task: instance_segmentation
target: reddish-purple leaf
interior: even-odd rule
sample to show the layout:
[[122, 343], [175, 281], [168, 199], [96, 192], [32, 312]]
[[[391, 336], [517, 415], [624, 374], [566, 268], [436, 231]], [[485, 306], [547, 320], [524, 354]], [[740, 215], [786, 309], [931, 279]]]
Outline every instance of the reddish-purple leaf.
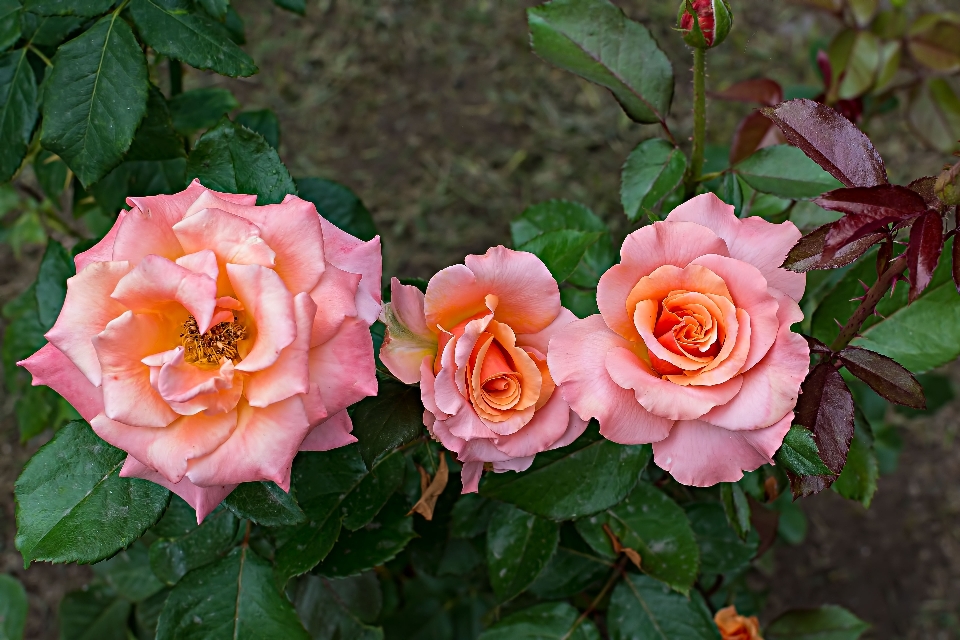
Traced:
[[890, 358], [862, 348], [849, 346], [841, 351], [838, 357], [848, 371], [871, 387], [876, 393], [891, 402], [916, 409], [926, 409], [926, 404], [922, 388], [911, 372]]
[[834, 222], [820, 227], [800, 239], [788, 255], [782, 267], [792, 271], [802, 273], [812, 270], [832, 269], [843, 267], [859, 258], [873, 245], [886, 237], [885, 233], [876, 233], [867, 235], [838, 249], [832, 256], [825, 259], [824, 252], [826, 238]]
[[906, 188], [920, 195], [924, 200], [928, 208], [935, 209], [939, 209], [941, 204], [935, 193], [935, 186], [937, 179], [935, 176], [926, 176], [913, 181]]
[[877, 231], [889, 224], [911, 219], [925, 213], [928, 209], [922, 197], [916, 193], [904, 187], [893, 185], [882, 185], [866, 188], [860, 187], [835, 190], [824, 194], [813, 201], [825, 209], [842, 212], [845, 216], [833, 224], [826, 238], [825, 252], [827, 256], [846, 244], [866, 235]]
[[783, 101], [783, 90], [779, 83], [767, 78], [756, 78], [735, 83], [723, 91], [711, 93], [712, 97], [725, 100], [752, 103], [764, 106], [775, 106]]
[[832, 351], [826, 344], [811, 336], [804, 335], [804, 337], [808, 343], [811, 353], [819, 355], [832, 355]]
[[764, 113], [781, 129], [790, 143], [796, 146], [847, 187], [869, 187], [887, 184], [887, 175], [881, 158], [867, 136], [856, 127], [852, 122], [830, 107], [808, 99], [799, 99], [782, 103], [776, 107], [763, 109]]
[[833, 81], [833, 76], [832, 65], [830, 61], [829, 56], [825, 50], [821, 49], [817, 53], [816, 62], [822, 77], [825, 91], [829, 91]]
[[842, 377], [832, 363], [824, 362], [815, 366], [801, 385], [801, 393], [795, 411], [796, 415], [795, 422], [811, 430], [823, 463], [833, 472], [839, 474], [844, 467], [851, 440], [854, 434], [854, 405], [852, 395]]
[[929, 211], [916, 219], [911, 229], [907, 255], [907, 263], [909, 271], [909, 302], [914, 301], [930, 283], [935, 269], [939, 261], [943, 246], [943, 221], [939, 213], [935, 211]]
[[745, 159], [761, 148], [778, 144], [782, 144], [786, 142], [781, 132], [763, 113], [757, 111], [745, 117], [740, 123], [735, 133], [729, 156], [730, 165], [734, 165]]
[[837, 477], [824, 475], [816, 476], [798, 476], [790, 471], [786, 471], [791, 487], [794, 499], [805, 497], [818, 493], [830, 487]]

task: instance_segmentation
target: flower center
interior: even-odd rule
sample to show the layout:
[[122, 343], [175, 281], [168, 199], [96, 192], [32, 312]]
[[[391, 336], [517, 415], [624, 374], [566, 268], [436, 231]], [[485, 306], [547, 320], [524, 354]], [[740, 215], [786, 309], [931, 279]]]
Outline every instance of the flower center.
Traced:
[[183, 324], [180, 335], [180, 339], [185, 351], [184, 358], [186, 362], [203, 368], [219, 366], [224, 357], [236, 362], [240, 359], [237, 343], [247, 337], [247, 329], [237, 321], [234, 314], [234, 322], [222, 322], [212, 327], [205, 334], [200, 334], [196, 319], [191, 314]]

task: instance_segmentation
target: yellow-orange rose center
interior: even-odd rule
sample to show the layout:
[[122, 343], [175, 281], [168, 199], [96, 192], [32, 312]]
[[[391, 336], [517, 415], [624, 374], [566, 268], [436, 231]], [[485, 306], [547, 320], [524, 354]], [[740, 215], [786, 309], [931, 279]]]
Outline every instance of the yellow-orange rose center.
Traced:
[[247, 328], [239, 322], [235, 314], [233, 321], [221, 322], [212, 327], [205, 333], [201, 334], [195, 317], [190, 315], [182, 325], [180, 335], [180, 341], [184, 349], [184, 361], [201, 368], [214, 368], [219, 367], [225, 357], [235, 363], [240, 361], [241, 357], [238, 347], [238, 343], [247, 338]]

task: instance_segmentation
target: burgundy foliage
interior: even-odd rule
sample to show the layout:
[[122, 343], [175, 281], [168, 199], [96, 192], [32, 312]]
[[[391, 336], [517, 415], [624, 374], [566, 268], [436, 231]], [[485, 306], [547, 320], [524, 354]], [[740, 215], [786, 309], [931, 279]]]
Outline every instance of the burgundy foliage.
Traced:
[[840, 248], [853, 241], [882, 229], [892, 223], [897, 223], [917, 217], [927, 211], [927, 205], [920, 195], [904, 187], [893, 185], [881, 185], [872, 187], [859, 187], [835, 190], [824, 194], [814, 201], [825, 209], [842, 212], [845, 216], [832, 224], [825, 243], [825, 255], [829, 257]]
[[838, 353], [838, 358], [846, 367], [848, 371], [871, 387], [878, 394], [891, 402], [917, 409], [926, 409], [926, 404], [922, 387], [913, 375], [906, 369], [888, 357], [862, 348], [849, 346]]
[[913, 301], [920, 295], [930, 282], [939, 260], [943, 246], [943, 221], [938, 211], [929, 211], [919, 217], [912, 225], [907, 253], [907, 261], [909, 272], [909, 301]]
[[869, 234], [838, 249], [830, 255], [825, 256], [825, 242], [833, 223], [820, 227], [802, 238], [798, 242], [790, 252], [782, 266], [792, 271], [803, 273], [811, 270], [839, 268], [851, 263], [862, 256], [872, 245], [886, 237], [885, 233], [880, 232]]
[[829, 362], [822, 362], [815, 367], [803, 382], [796, 410], [796, 423], [811, 430], [818, 448], [821, 459], [830, 470], [837, 474], [842, 471], [854, 432], [854, 404], [852, 395], [838, 370]]

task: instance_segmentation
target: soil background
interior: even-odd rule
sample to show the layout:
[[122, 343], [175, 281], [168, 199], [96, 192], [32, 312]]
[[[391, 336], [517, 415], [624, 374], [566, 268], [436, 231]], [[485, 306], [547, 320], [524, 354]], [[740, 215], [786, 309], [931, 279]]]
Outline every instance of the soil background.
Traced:
[[[585, 202], [622, 237], [630, 230], [619, 206], [619, 170], [625, 158], [639, 141], [658, 134], [654, 127], [632, 124], [607, 92], [540, 61], [529, 49], [524, 9], [536, 2], [513, 0], [309, 0], [306, 19], [283, 12], [265, 0], [234, 0], [247, 25], [247, 48], [261, 69], [259, 75], [238, 81], [192, 71], [185, 78], [186, 88], [215, 85], [230, 88], [246, 109], [273, 108], [281, 122], [281, 155], [294, 176], [316, 175], [337, 180], [353, 188], [370, 208], [383, 237], [386, 275], [429, 277], [437, 270], [496, 244], [509, 243], [509, 221], [530, 204], [555, 197]], [[869, 511], [830, 492], [802, 501], [810, 525], [806, 541], [797, 547], [779, 546], [765, 584], [770, 593], [763, 621], [788, 608], [833, 603], [844, 605], [874, 626], [865, 637], [876, 639], [960, 639], [960, 446], [956, 445], [960, 401], [954, 401], [931, 418], [900, 422], [904, 446], [897, 472], [884, 477]], [[783, 0], [731, 0], [737, 19], [729, 40], [709, 54], [710, 88], [718, 89], [738, 80], [765, 74], [788, 86], [820, 84], [811, 60], [811, 43], [827, 43], [838, 25], [827, 16]], [[56, 607], [63, 594], [84, 584], [91, 575], [88, 567], [36, 565], [25, 571], [15, 546], [13, 483], [23, 464], [49, 434], [20, 445], [9, 397], [0, 401], [0, 569], [18, 575], [30, 593], [27, 638], [57, 638]], [[630, 16], [648, 25], [673, 62], [678, 83], [670, 125], [684, 140], [690, 133], [690, 55], [673, 29], [677, 0], [614, 0]], [[870, 133], [886, 162], [892, 180], [901, 183], [936, 171], [951, 158], [925, 149], [906, 126], [901, 109], [872, 122]], [[5, 245], [0, 247], [0, 305], [17, 295], [35, 276], [40, 252], [30, 250], [18, 263]], [[710, 108], [710, 143], [724, 146], [750, 106], [715, 103]], [[912, 0], [909, 11], [944, 9], [957, 0]]]

